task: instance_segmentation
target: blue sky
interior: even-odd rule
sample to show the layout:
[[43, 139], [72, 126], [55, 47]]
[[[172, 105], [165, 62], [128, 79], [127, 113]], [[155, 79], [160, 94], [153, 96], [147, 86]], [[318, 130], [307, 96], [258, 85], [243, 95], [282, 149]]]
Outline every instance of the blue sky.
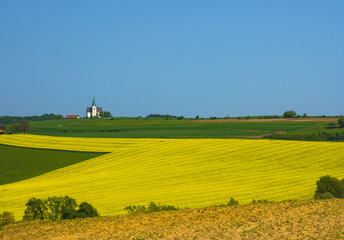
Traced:
[[2, 0], [0, 4], [0, 80], [2, 85], [0, 115], [24, 116], [48, 113], [85, 115], [86, 107], [91, 105], [93, 97], [96, 97], [97, 105], [117, 116], [145, 116], [151, 113], [179, 115], [190, 117], [266, 115], [282, 114], [287, 110], [295, 110], [298, 114], [319, 115], [343, 115], [344, 93], [344, 1], [306, 0], [272, 1], [173, 1], [60, 1], [33, 1]]

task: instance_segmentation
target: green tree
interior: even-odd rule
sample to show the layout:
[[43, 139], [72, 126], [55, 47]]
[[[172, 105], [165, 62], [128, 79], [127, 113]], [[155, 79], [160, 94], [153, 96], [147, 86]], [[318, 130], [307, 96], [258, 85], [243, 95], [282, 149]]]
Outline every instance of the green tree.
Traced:
[[324, 198], [324, 194], [331, 196], [327, 193], [329, 193], [334, 196], [332, 197], [340, 198], [344, 198], [344, 186], [336, 177], [332, 177], [328, 175], [320, 177], [320, 178], [316, 183], [317, 188], [316, 189], [314, 198], [316, 199], [320, 199]]
[[80, 218], [91, 217], [95, 217], [99, 216], [99, 215], [96, 209], [90, 204], [86, 202], [82, 202], [79, 206], [79, 208], [77, 212], [77, 216]]
[[13, 124], [12, 126], [11, 124], [10, 130], [11, 132], [15, 132], [15, 133], [23, 131], [22, 130], [22, 125], [20, 124]]
[[340, 117], [338, 120], [338, 124], [342, 129], [344, 126], [344, 117]]
[[109, 118], [112, 117], [111, 113], [108, 111], [104, 111], [104, 116], [105, 118]]
[[296, 112], [292, 110], [284, 112], [283, 117], [284, 118], [292, 118], [296, 117]]
[[46, 210], [44, 219], [52, 220], [71, 219], [76, 218], [77, 214], [76, 213], [76, 209], [74, 209], [78, 206], [75, 200], [75, 199], [68, 197], [69, 196], [59, 197], [54, 196], [49, 198], [43, 201], [46, 207], [47, 211]]
[[78, 206], [75, 199], [71, 198], [67, 196], [63, 197], [61, 197], [62, 205], [62, 219], [73, 219], [77, 217], [76, 207]]
[[5, 131], [7, 127], [5, 124], [1, 123], [0, 124], [0, 130], [1, 130]]
[[200, 119], [199, 118], [199, 115], [196, 115], [196, 120]]
[[27, 132], [31, 131], [30, 130], [30, 123], [29, 122], [25, 120], [21, 120], [20, 124], [22, 127], [22, 131]]
[[11, 212], [5, 211], [1, 214], [0, 215], [0, 227], [8, 224], [14, 223], [15, 219], [13, 213]]
[[26, 203], [26, 207], [27, 207], [24, 213], [23, 220], [44, 220], [44, 214], [46, 210], [44, 204], [44, 202], [40, 199], [32, 198]]

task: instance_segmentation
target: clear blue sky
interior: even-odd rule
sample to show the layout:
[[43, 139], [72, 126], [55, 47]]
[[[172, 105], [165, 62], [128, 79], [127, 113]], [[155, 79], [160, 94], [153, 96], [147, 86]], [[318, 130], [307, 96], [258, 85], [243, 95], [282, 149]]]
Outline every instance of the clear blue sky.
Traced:
[[39, 1], [1, 0], [0, 5], [0, 78], [1, 84], [0, 103], [0, 115], [24, 116], [51, 113], [66, 115], [71, 114], [85, 115], [86, 107], [91, 105], [93, 97], [96, 97], [97, 105], [117, 116], [145, 116], [151, 113], [182, 115], [189, 117], [267, 115], [282, 114], [287, 110], [295, 110], [298, 114], [319, 115], [343, 115], [344, 109], [344, 0], [234, 1], [205, 1], [201, 0], [169, 1], [130, 1], [63, 1], [59, 0]]

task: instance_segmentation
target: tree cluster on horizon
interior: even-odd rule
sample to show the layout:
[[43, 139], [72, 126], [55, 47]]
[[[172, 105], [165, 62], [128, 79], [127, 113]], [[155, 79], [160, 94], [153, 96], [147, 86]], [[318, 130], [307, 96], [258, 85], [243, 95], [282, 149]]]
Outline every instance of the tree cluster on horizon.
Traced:
[[5, 124], [13, 124], [18, 123], [22, 120], [31, 121], [37, 121], [52, 120], [63, 119], [63, 116], [60, 114], [55, 115], [57, 114], [50, 113], [52, 114], [44, 114], [40, 116], [27, 116], [23, 117], [17, 116], [0, 116], [0, 123]]

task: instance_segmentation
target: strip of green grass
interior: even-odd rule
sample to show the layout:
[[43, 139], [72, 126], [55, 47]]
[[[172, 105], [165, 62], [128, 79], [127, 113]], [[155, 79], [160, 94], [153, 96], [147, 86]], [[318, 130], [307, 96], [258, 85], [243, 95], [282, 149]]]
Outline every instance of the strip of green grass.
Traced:
[[227, 122], [199, 123], [186, 120], [164, 120], [142, 119], [109, 120], [99, 119], [64, 119], [60, 120], [54, 120], [31, 123], [31, 133], [35, 134], [55, 136], [86, 137], [99, 137], [122, 138], [244, 138], [248, 136], [258, 136], [273, 133], [279, 131], [286, 131], [286, 132], [306, 129], [320, 123], [312, 122]]
[[102, 155], [104, 153], [93, 153], [77, 152], [53, 150], [48, 150], [25, 148], [0, 145], [0, 185], [4, 184], [11, 183], [30, 178], [61, 168], [83, 161], [89, 159]]

